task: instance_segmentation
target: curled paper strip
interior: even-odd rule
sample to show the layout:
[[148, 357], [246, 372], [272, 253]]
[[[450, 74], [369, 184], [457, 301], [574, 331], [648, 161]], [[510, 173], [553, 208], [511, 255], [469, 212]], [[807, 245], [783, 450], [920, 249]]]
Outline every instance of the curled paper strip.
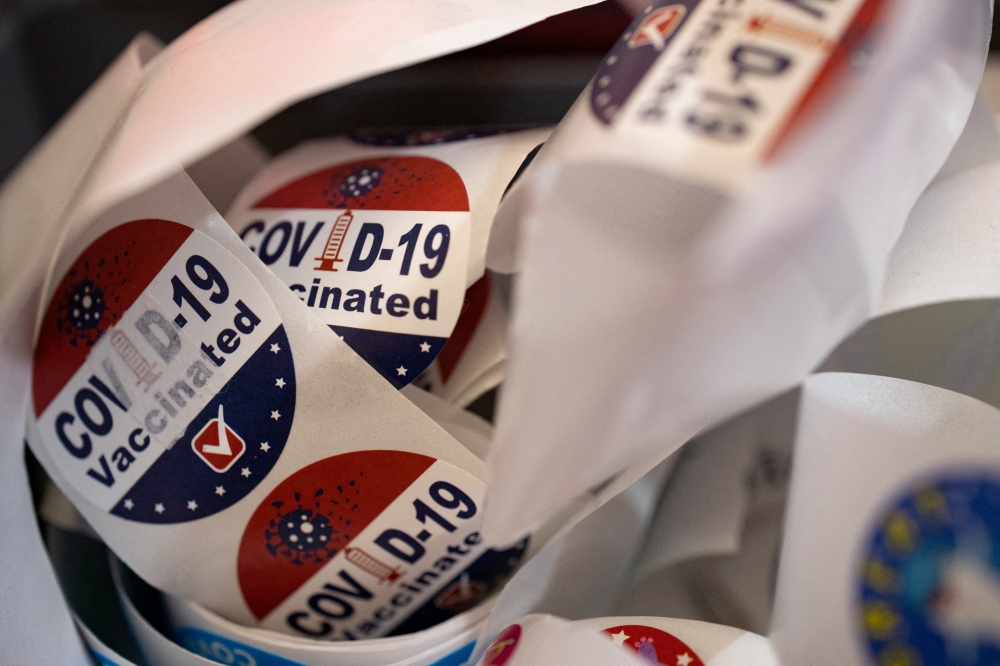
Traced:
[[656, 450], [664, 454], [707, 426], [796, 385], [872, 310], [892, 247], [914, 202], [947, 157], [971, 108], [987, 50], [990, 3], [986, 0], [946, 7], [935, 0], [890, 3], [858, 0], [824, 4], [754, 0], [735, 5], [706, 1], [650, 4], [607, 56], [601, 70], [505, 200], [521, 224], [521, 270], [511, 333], [511, 356], [491, 463], [494, 472], [484, 529], [500, 540], [544, 523], [554, 513]]
[[[875, 317], [839, 346], [819, 370], [862, 372], [918, 381], [967, 394], [998, 406], [993, 386], [997, 368], [990, 350], [996, 347], [997, 326], [992, 296], [999, 294], [993, 258], [999, 247], [991, 230], [996, 198], [993, 173], [1000, 154], [1000, 137], [995, 116], [978, 98], [966, 127], [944, 167], [918, 201], [891, 256], [887, 279]], [[720, 622], [766, 632], [770, 619], [774, 572], [769, 564], [777, 559], [791, 446], [798, 415], [792, 395], [786, 395], [736, 418], [691, 442], [663, 500], [640, 566], [639, 579], [619, 605], [619, 612], [638, 607], [659, 614]], [[745, 499], [752, 496], [769, 501], [753, 510], [745, 506]], [[780, 412], [780, 401], [793, 409]], [[756, 449], [756, 459], [747, 458]], [[661, 568], [679, 562], [667, 571]]]
[[[3, 414], [3, 426], [12, 438], [5, 447], [12, 456], [19, 452], [21, 404], [29, 383], [25, 373], [38, 294], [52, 252], [66, 226], [82, 222], [170, 174], [180, 163], [192, 163], [297, 99], [359, 79], [485, 42], [555, 14], [589, 4], [590, 0], [557, 0], [535, 3], [528, 10], [519, 2], [473, 2], [455, 6], [415, 7], [401, 14], [395, 2], [363, 2], [365, 21], [344, 20], [358, 10], [351, 0], [291, 3], [272, 0], [233, 3], [176, 41], [150, 66], [163, 46], [150, 36], [141, 34], [7, 181], [0, 192], [0, 338], [3, 348], [0, 371], [7, 383], [3, 402], [12, 408]], [[0, 572], [0, 585], [17, 613], [0, 621], [0, 637], [11, 660], [82, 664], [86, 658], [67, 612], [57, 612], [58, 592], [39, 552], [40, 542], [29, 517], [27, 487], [20, 462], [6, 459], [1, 467], [14, 475], [1, 485], [9, 491], [1, 505], [13, 513], [1, 520], [3, 561], [18, 564]], [[226, 62], [233, 52], [243, 54], [243, 68], [205, 68], [205, 62]], [[260, 41], [259, 34], [276, 29], [281, 38]], [[330, 39], [332, 28], [343, 38]], [[89, 211], [76, 216], [79, 206]], [[21, 514], [26, 520], [7, 519]]]
[[206, 656], [193, 652], [172, 641], [153, 625], [137, 606], [134, 596], [135, 581], [129, 579], [130, 572], [111, 554], [111, 559], [111, 569], [117, 593], [128, 624], [144, 656], [151, 666], [208, 666], [219, 663], [236, 664], [238, 659], [248, 665], [275, 666], [303, 666], [287, 660], [271, 656], [266, 653], [219, 638], [206, 642]]
[[219, 663], [243, 666], [321, 666], [325, 664], [338, 664], [418, 666], [460, 666], [467, 661], [474, 643], [473, 633], [484, 614], [482, 609], [467, 617], [421, 634], [378, 640], [324, 645], [243, 627], [230, 623], [188, 602], [167, 598], [167, 612], [173, 625], [173, 641], [163, 634], [140, 609], [136, 593], [138, 581], [119, 561], [113, 559], [112, 567], [116, 587], [127, 619], [143, 652], [152, 662], [150, 666], [185, 666], [189, 664]]
[[439, 661], [455, 660], [457, 664], [466, 661], [492, 604], [486, 603], [431, 628], [403, 636], [366, 640], [331, 643], [322, 643], [240, 626], [230, 622], [193, 603], [166, 595], [165, 601], [175, 640], [194, 652], [206, 654], [202, 642], [214, 637], [244, 645], [311, 666], [373, 666], [392, 663], [423, 654], [420, 666], [428, 666]]
[[93, 657], [101, 666], [136, 666], [134, 663], [119, 655], [101, 641], [78, 618], [75, 618], [77, 627]]

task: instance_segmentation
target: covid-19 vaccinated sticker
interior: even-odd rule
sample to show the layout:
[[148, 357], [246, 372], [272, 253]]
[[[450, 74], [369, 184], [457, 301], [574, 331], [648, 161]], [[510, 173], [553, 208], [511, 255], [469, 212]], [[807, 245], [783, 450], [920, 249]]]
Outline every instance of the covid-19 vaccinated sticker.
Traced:
[[261, 502], [247, 524], [240, 544], [237, 569], [240, 587], [247, 606], [263, 627], [311, 638], [334, 640], [371, 638], [420, 630], [470, 608], [484, 598], [520, 561], [528, 544], [525, 540], [506, 550], [488, 549], [479, 532], [485, 484], [467, 472], [441, 460], [407, 451], [365, 450], [333, 456], [308, 465], [282, 482]]
[[398, 389], [410, 383], [433, 361], [449, 337], [461, 311], [465, 293], [470, 232], [469, 198], [461, 176], [445, 162], [424, 156], [388, 156], [356, 160], [324, 168], [277, 187], [229, 221], [253, 252], [355, 351]]
[[215, 514], [242, 499], [266, 477], [280, 456], [291, 429], [296, 399], [295, 369], [290, 345], [281, 321], [268, 295], [249, 271], [219, 243], [186, 225], [159, 219], [140, 219], [116, 226], [93, 241], [62, 274], [47, 304], [37, 341], [32, 372], [33, 408], [42, 445], [69, 485], [88, 501], [118, 517], [150, 523], [179, 523]]
[[937, 664], [967, 664], [975, 666], [1000, 663], [1000, 473], [973, 472], [945, 474], [910, 486], [886, 507], [864, 548], [859, 568], [860, 576], [857, 623], [871, 663], [910, 666]]

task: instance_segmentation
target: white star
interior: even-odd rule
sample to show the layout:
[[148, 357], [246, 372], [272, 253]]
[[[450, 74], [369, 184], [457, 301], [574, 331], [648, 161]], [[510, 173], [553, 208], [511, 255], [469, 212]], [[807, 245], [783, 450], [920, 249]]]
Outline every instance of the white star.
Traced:
[[280, 417], [281, 416], [278, 410], [275, 410], [271, 412], [271, 418], [277, 421]]
[[193, 500], [191, 500], [187, 502], [187, 508], [192, 511], [196, 510], [198, 507], [197, 502]]
[[344, 336], [340, 335], [338, 335], [339, 339], [343, 341], [344, 340]]
[[398, 376], [406, 376], [407, 370], [405, 367], [401, 366], [400, 367], [396, 369]]
[[165, 511], [163, 504], [161, 503], [156, 503], [153, 510], [159, 514], [161, 514]]
[[689, 653], [685, 653], [677, 656], [677, 666], [688, 666], [693, 660]]
[[419, 345], [422, 353], [429, 353], [431, 345], [425, 341], [426, 342], [423, 342]]
[[281, 349], [279, 344], [277, 343], [273, 343], [270, 347], [270, 351], [273, 353], [277, 354]]
[[268, 452], [270, 448], [268, 442], [262, 442], [260, 446], [260, 449], [265, 452]]
[[241, 475], [247, 478], [251, 475], [251, 473], [248, 467], [245, 467], [241, 469]]
[[276, 379], [276, 386], [280, 388], [284, 387], [286, 383], [283, 379], [284, 378], [280, 378]]
[[214, 493], [220, 496], [223, 496], [226, 492], [223, 486], [217, 486]]
[[625, 634], [624, 630], [620, 630], [618, 634], [611, 634], [614, 645], [621, 647], [623, 646], [625, 640], [626, 640], [630, 637]]
[[125, 499], [123, 504], [125, 509], [130, 510], [134, 507], [134, 502], [130, 499]]

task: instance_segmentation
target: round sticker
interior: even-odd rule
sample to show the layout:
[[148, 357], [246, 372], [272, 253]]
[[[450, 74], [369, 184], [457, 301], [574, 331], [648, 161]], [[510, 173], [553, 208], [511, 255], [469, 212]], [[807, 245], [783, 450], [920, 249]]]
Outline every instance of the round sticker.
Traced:
[[115, 227], [98, 238], [75, 259], [53, 292], [42, 322], [32, 367], [33, 407], [42, 444], [68, 483], [89, 501], [116, 516], [149, 523], [178, 523], [213, 515], [242, 499], [269, 473], [282, 452], [292, 424], [296, 401], [295, 372], [290, 345], [279, 317], [266, 292], [243, 265], [217, 242], [187, 226], [166, 220], [138, 220]]
[[873, 663], [903, 666], [958, 663], [975, 665], [1000, 664], [1000, 475], [955, 473], [909, 487], [881, 515], [860, 562], [858, 621]]
[[239, 550], [237, 569], [240, 586], [248, 608], [264, 627], [305, 636], [335, 640], [369, 638], [388, 634], [478, 561], [486, 549], [478, 532], [485, 485], [467, 472], [435, 458], [404, 451], [368, 450], [338, 455], [315, 462], [285, 479], [263, 500], [245, 527]]
[[479, 666], [503, 666], [513, 655], [516, 649], [522, 633], [521, 625], [515, 624], [509, 626], [500, 633], [491, 643], [487, 648], [480, 659]]
[[325, 168], [295, 180], [266, 195], [249, 210], [238, 213], [233, 223], [248, 246], [326, 323], [364, 359], [398, 389], [409, 384], [436, 358], [453, 330], [464, 303], [470, 228], [469, 198], [460, 175], [443, 161], [421, 156], [395, 156], [359, 160]]
[[604, 632], [610, 636], [615, 645], [628, 648], [637, 653], [639, 657], [654, 664], [661, 664], [665, 666], [703, 666], [703, 662], [695, 652], [678, 638], [662, 630], [642, 625], [622, 625], [605, 629]]
[[652, 0], [642, 13], [637, 15], [630, 27], [612, 48], [602, 62], [595, 76], [590, 92], [591, 109], [598, 120], [606, 124], [611, 124], [622, 107], [666, 48], [701, 0]]

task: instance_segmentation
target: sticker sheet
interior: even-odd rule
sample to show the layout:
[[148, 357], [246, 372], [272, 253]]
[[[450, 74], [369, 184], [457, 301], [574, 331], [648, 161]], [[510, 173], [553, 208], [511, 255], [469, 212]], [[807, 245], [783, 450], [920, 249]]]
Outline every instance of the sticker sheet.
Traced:
[[995, 353], [1000, 341], [1000, 277], [994, 260], [1000, 246], [995, 224], [1000, 196], [996, 183], [1000, 168], [1000, 131], [995, 114], [979, 99], [960, 139], [942, 172], [920, 197], [891, 256], [888, 273], [874, 317], [842, 343], [821, 366], [821, 370], [870, 373], [921, 382], [969, 395], [1000, 407], [1000, 357]]

